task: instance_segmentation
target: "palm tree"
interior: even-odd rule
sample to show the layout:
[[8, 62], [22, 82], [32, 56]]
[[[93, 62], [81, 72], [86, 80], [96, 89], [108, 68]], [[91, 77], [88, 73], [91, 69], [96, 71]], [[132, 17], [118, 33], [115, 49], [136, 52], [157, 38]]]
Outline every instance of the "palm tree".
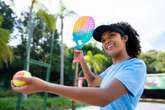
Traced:
[[[48, 82], [49, 80], [51, 67], [52, 61], [52, 57], [54, 45], [54, 34], [56, 30], [56, 17], [53, 15], [48, 14], [47, 12], [43, 10], [39, 10], [37, 13], [37, 17], [38, 16], [45, 22], [46, 26], [47, 27], [49, 32], [51, 32], [51, 47], [50, 52], [49, 63], [50, 65], [48, 69], [48, 73], [46, 79]], [[48, 95], [46, 92], [44, 100], [45, 101], [44, 108], [46, 110], [47, 103], [47, 99]]]
[[63, 3], [62, 0], [60, 0], [59, 11], [57, 14], [57, 17], [59, 17], [61, 23], [59, 24], [61, 24], [60, 31], [60, 35], [61, 39], [60, 44], [61, 48], [60, 49], [61, 53], [60, 51], [61, 55], [61, 63], [60, 66], [61, 64], [60, 69], [60, 84], [62, 84], [63, 86], [64, 82], [64, 51], [63, 38], [63, 34], [64, 22], [64, 18], [67, 16], [75, 15], [77, 14], [73, 11], [67, 9]]
[[[32, 39], [34, 27], [32, 22], [33, 16], [33, 11], [34, 5], [38, 5], [37, 4], [43, 7], [39, 7], [42, 8], [46, 9], [47, 8], [38, 1], [40, 0], [32, 0], [31, 3], [29, 11], [28, 24], [28, 28], [27, 26], [28, 32], [28, 37], [26, 49], [27, 49], [26, 65], [26, 70], [29, 71], [30, 63], [30, 54], [31, 50], [30, 46], [31, 42], [31, 37]], [[15, 4], [14, 1], [14, 0], [12, 0], [10, 1], [14, 4], [13, 5]]]
[[[33, 11], [34, 5], [40, 4], [39, 3], [39, 1], [37, 0], [32, 0], [31, 3], [29, 11], [28, 24], [27, 31], [28, 29], [28, 36], [27, 45], [26, 50], [27, 48], [27, 53], [26, 62], [27, 60], [26, 65], [26, 70], [29, 71], [30, 63], [30, 56], [31, 46], [30, 48], [31, 41], [33, 34], [34, 27], [33, 24], [32, 19], [33, 21]], [[47, 28], [52, 32], [56, 29], [55, 26], [53, 26], [51, 25], [55, 25], [56, 20], [51, 17], [53, 16], [49, 16], [43, 12], [40, 12], [40, 17], [41, 15], [44, 21], [45, 19], [47, 26], [48, 24], [48, 27], [50, 26], [50, 27], [51, 28]], [[16, 109], [19, 110], [20, 110], [21, 104], [22, 96], [21, 94], [17, 101]], [[46, 9], [43, 4], [42, 7], [39, 8], [43, 8]], [[27, 96], [28, 95], [24, 94], [24, 97], [27, 98]], [[14, 6], [14, 0], [11, 0], [13, 4]], [[43, 107], [46, 109], [46, 106]], [[53, 23], [55, 24], [50, 24]], [[53, 44], [52, 42], [51, 44]], [[51, 50], [52, 52], [52, 49]], [[45, 100], [46, 102], [46, 99]]]
[[50, 33], [51, 31], [51, 43], [50, 56], [49, 63], [51, 67], [52, 61], [52, 57], [54, 45], [54, 34], [56, 30], [56, 20], [57, 20], [55, 16], [47, 13], [47, 12], [43, 10], [39, 10], [37, 13], [37, 17], [38, 16], [45, 22], [47, 27], [49, 31]]
[[[10, 63], [12, 60], [12, 56], [13, 58], [12, 52], [9, 46], [8, 47], [10, 33], [9, 30], [1, 28], [0, 29], [0, 64], [1, 66], [3, 62], [4, 63], [7, 65], [9, 61]], [[0, 18], [0, 27], [3, 21], [3, 17], [1, 15]]]
[[104, 55], [99, 53], [94, 55], [93, 55], [91, 51], [88, 51], [86, 55], [85, 54], [85, 59], [88, 65], [93, 72], [98, 73], [102, 71], [104, 68], [105, 70], [106, 65], [108, 62], [108, 58]]

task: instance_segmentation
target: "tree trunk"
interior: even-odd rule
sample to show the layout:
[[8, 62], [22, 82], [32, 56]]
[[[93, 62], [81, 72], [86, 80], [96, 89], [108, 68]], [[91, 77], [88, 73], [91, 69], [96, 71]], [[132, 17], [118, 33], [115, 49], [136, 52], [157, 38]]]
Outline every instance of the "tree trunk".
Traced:
[[60, 64], [61, 62], [60, 71], [60, 84], [63, 85], [64, 83], [64, 51], [63, 38], [63, 21], [64, 17], [62, 16], [60, 16], [61, 22], [61, 30], [60, 34], [61, 40], [60, 44], [61, 48], [60, 47], [61, 53], [61, 61]]

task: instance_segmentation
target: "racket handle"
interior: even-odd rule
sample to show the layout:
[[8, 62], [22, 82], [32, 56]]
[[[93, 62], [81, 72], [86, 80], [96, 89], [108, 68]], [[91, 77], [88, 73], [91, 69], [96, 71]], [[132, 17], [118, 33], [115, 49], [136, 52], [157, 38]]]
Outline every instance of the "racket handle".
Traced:
[[81, 50], [74, 50], [74, 57], [73, 62], [80, 62], [79, 54], [81, 53]]

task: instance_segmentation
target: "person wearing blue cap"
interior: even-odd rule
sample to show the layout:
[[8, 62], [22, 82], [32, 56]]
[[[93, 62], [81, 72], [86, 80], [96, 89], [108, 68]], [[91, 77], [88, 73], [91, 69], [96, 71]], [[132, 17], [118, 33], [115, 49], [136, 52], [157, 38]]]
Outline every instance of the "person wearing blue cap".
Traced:
[[89, 68], [86, 63], [82, 52], [78, 55], [83, 72], [88, 82], [89, 87], [80, 87], [82, 88], [54, 84], [44, 81], [36, 77], [27, 78], [21, 77], [17, 79], [26, 81], [28, 85], [21, 87], [16, 87], [11, 84], [13, 89], [18, 92], [25, 93], [30, 94], [28, 93], [43, 92], [47, 92], [59, 95], [76, 100], [90, 104], [100, 106], [100, 110], [135, 110], [136, 107], [142, 94], [144, 89], [144, 85], [146, 77], [146, 66], [144, 62], [137, 57], [141, 52], [141, 48], [140, 43], [139, 36], [135, 29], [129, 24], [125, 22], [121, 22], [108, 25], [103, 25], [99, 26], [95, 29], [93, 33], [93, 37], [96, 41], [101, 42], [104, 52], [112, 58], [112, 64], [104, 71], [98, 76], [93, 73]]

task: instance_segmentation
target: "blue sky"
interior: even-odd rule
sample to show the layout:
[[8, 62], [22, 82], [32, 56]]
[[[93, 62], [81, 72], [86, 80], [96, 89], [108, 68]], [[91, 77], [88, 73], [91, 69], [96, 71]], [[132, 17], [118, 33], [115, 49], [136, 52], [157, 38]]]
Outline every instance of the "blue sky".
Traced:
[[[96, 26], [104, 24], [114, 23], [116, 22], [125, 21], [129, 23], [137, 30], [140, 35], [141, 40], [142, 50], [145, 51], [153, 49], [161, 50], [165, 50], [165, 46], [164, 41], [162, 41], [165, 36], [165, 16], [164, 12], [165, 8], [165, 0], [63, 0], [63, 1], [67, 8], [74, 11], [80, 16], [87, 15], [91, 16], [95, 19], [96, 25]], [[65, 17], [64, 22], [64, 43], [68, 45], [69, 46], [74, 46], [74, 42], [72, 40], [72, 30], [74, 23], [78, 17], [79, 16], [74, 16], [72, 17]], [[54, 14], [57, 12], [58, 4], [58, 0], [39, 0], [41, 4], [42, 2], [50, 11], [50, 13]], [[26, 10], [31, 0], [13, 0], [15, 1], [16, 9], [16, 10], [19, 15], [19, 12]], [[8, 1], [10, 0], [6, 0], [4, 1]]]

